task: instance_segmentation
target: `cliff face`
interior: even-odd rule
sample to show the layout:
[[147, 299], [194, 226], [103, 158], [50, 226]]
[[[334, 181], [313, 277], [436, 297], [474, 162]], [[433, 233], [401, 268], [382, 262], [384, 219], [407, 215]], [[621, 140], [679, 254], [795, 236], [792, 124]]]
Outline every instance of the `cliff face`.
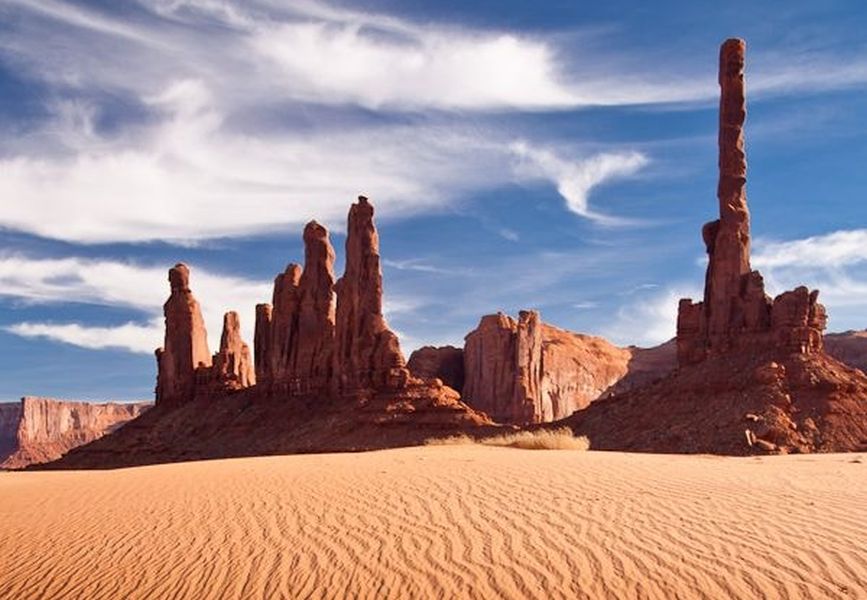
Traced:
[[[152, 406], [151, 402], [131, 403], [109, 403], [99, 404], [83, 402], [73, 402], [34, 397], [24, 397], [20, 403], [0, 405], [0, 422], [7, 451], [0, 464], [4, 468], [19, 468], [32, 464], [48, 462], [59, 458], [71, 449], [99, 438], [137, 417]], [[8, 436], [14, 429], [14, 437]]]
[[13, 403], [0, 403], [0, 465], [8, 456], [14, 452], [17, 447], [17, 438], [18, 426], [21, 414], [21, 402]]
[[745, 191], [746, 175], [743, 130], [745, 116], [744, 75], [745, 43], [740, 40], [727, 40], [720, 50], [719, 219], [705, 225], [702, 232], [709, 258], [703, 302], [680, 300], [677, 331], [678, 368], [673, 374], [653, 384], [594, 403], [568, 419], [574, 430], [589, 437], [593, 448], [663, 452], [703, 452], [741, 454], [777, 452], [848, 451], [867, 449], [867, 375], [843, 364], [824, 351], [823, 338], [826, 316], [824, 307], [817, 302], [818, 292], [801, 287], [770, 299], [765, 293], [761, 275], [750, 268], [750, 223]]
[[[522, 311], [517, 321], [501, 313], [483, 317], [477, 329], [467, 335], [464, 354], [462, 399], [471, 406], [488, 414], [497, 422], [517, 424], [544, 423], [564, 418], [613, 390], [623, 391], [667, 375], [675, 366], [673, 347], [671, 343], [657, 350], [618, 347], [601, 338], [567, 331], [542, 323], [537, 311]], [[426, 376], [444, 377], [432, 361], [423, 365]], [[421, 357], [411, 359], [411, 366], [421, 364]]]
[[849, 331], [844, 333], [826, 334], [824, 337], [824, 345], [825, 349], [829, 355], [846, 364], [867, 373], [867, 331]]

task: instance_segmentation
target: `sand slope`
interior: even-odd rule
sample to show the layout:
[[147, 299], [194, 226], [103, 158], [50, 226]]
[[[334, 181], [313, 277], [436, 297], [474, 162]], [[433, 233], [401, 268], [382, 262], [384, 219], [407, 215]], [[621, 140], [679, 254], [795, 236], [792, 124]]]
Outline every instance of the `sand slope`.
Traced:
[[851, 598], [867, 596], [867, 454], [732, 458], [563, 451], [532, 451], [474, 446], [443, 446], [351, 454], [251, 458], [142, 467], [113, 471], [0, 473], [0, 598], [33, 598], [430, 597], [719, 598], [724, 597]]

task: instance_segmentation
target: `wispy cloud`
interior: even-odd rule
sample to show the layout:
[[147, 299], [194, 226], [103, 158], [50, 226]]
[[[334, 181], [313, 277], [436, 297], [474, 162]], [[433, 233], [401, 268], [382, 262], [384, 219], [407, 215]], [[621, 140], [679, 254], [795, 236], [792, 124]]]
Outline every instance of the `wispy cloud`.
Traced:
[[4, 327], [5, 331], [26, 338], [42, 338], [90, 349], [98, 350], [105, 349], [120, 349], [135, 353], [151, 354], [160, 345], [163, 332], [163, 325], [158, 320], [146, 325], [130, 322], [117, 326], [102, 327], [98, 326], [87, 326], [76, 323], [65, 323], [61, 324], [40, 322], [23, 322]]
[[[142, 312], [142, 322], [130, 322], [115, 326], [94, 326], [80, 323], [26, 322], [7, 326], [6, 331], [26, 337], [43, 337], [88, 348], [117, 347], [140, 353], [151, 353], [163, 342], [162, 306], [168, 295], [166, 269], [117, 261], [74, 258], [57, 259], [35, 258], [19, 255], [0, 255], [0, 296], [29, 303], [61, 305], [76, 302], [104, 306], [128, 308]], [[255, 304], [270, 299], [271, 283], [256, 281], [214, 273], [192, 266], [191, 286], [201, 305], [213, 351], [219, 339], [223, 314], [230, 309], [240, 312], [244, 338], [252, 342]]]
[[512, 151], [521, 161], [518, 166], [519, 172], [551, 180], [556, 185], [558, 192], [566, 201], [569, 210], [603, 225], [622, 225], [631, 223], [631, 221], [590, 209], [589, 194], [594, 188], [611, 180], [632, 175], [649, 163], [648, 157], [638, 152], [610, 153], [598, 154], [582, 160], [566, 160], [548, 149], [534, 148], [525, 142], [521, 141], [511, 144]]
[[860, 263], [867, 262], [867, 229], [836, 231], [828, 234], [808, 237], [803, 239], [787, 241], [757, 240], [751, 261], [758, 268], [768, 268], [772, 269], [793, 267], [822, 268], [839, 268]]

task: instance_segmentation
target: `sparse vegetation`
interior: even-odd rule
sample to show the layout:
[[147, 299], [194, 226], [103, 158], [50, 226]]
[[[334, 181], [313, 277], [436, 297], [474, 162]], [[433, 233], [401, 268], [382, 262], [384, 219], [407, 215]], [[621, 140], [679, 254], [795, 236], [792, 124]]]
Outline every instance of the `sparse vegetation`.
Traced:
[[475, 444], [537, 450], [574, 450], [585, 451], [590, 448], [590, 442], [586, 436], [575, 436], [568, 426], [556, 429], [541, 429], [530, 431], [520, 431], [483, 438], [473, 438], [465, 434], [456, 435], [445, 438], [433, 438], [426, 441], [426, 445], [452, 445]]

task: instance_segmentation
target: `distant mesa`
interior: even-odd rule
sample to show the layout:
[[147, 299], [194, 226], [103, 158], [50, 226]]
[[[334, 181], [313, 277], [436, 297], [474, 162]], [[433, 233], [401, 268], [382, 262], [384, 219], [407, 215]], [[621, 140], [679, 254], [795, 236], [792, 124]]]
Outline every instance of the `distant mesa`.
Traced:
[[153, 406], [153, 402], [117, 403], [100, 403], [78, 402], [27, 396], [15, 403], [0, 403], [0, 469], [15, 469], [56, 460], [71, 449], [88, 443], [116, 430], [129, 421], [137, 417]]

